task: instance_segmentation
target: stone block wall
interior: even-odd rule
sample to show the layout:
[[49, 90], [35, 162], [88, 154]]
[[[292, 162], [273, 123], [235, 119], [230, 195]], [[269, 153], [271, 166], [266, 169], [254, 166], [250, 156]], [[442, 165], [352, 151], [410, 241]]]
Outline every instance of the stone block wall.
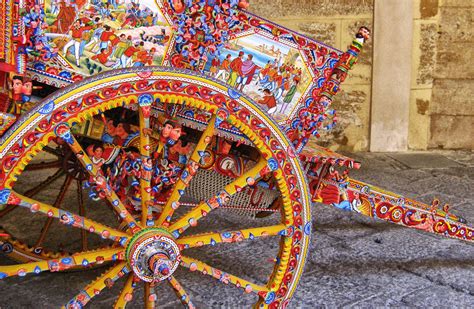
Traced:
[[473, 22], [474, 2], [470, 1], [440, 0], [416, 0], [414, 7], [414, 26], [412, 83], [410, 109], [409, 148], [414, 149], [474, 149], [474, 68], [471, 63], [474, 56], [474, 26]]
[[440, 0], [438, 10], [439, 21], [436, 58], [433, 75], [433, 87], [430, 108], [429, 106], [430, 118], [428, 148], [463, 149], [474, 149], [474, 21], [474, 1]]
[[433, 84], [433, 76], [436, 63], [437, 50], [436, 46], [438, 37], [439, 8], [438, 0], [415, 0], [413, 7], [414, 26], [413, 33], [412, 66], [409, 117], [409, 126], [408, 147], [412, 149], [427, 149], [429, 137], [430, 109]]
[[[474, 2], [462, 0], [411, 0], [413, 4], [413, 43], [411, 65], [411, 79], [409, 110], [408, 139], [408, 149], [420, 150], [433, 149], [474, 149], [474, 66], [472, 62], [474, 58]], [[359, 26], [366, 25], [373, 29], [374, 19], [374, 0], [279, 0], [273, 1], [251, 0], [250, 11], [292, 29], [342, 50], [346, 50]], [[323, 135], [317, 144], [330, 147], [335, 150], [360, 151], [369, 150], [370, 143], [373, 45], [369, 43], [364, 49], [359, 62], [342, 87], [334, 102], [334, 106], [338, 111], [338, 126], [332, 131]]]

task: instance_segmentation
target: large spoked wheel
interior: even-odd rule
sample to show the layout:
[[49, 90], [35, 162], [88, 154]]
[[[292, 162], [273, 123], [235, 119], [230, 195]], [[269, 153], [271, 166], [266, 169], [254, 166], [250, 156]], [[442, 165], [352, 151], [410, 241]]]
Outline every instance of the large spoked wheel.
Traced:
[[[95, 250], [83, 251], [79, 249], [72, 255], [14, 265], [0, 266], [0, 277], [21, 276], [28, 274], [88, 267], [106, 262], [111, 267], [66, 303], [67, 307], [82, 307], [94, 297], [123, 277], [124, 285], [115, 302], [115, 307], [121, 308], [138, 297], [132, 298], [138, 284], [144, 284], [144, 300], [146, 307], [152, 307], [165, 297], [154, 290], [167, 284], [185, 306], [193, 307], [193, 294], [200, 290], [190, 281], [197, 278], [201, 283], [206, 281], [189, 272], [201, 273], [225, 285], [230, 285], [247, 293], [249, 297], [238, 296], [230, 304], [284, 307], [292, 297], [301, 274], [308, 249], [310, 230], [309, 194], [304, 173], [290, 143], [275, 123], [249, 100], [218, 82], [207, 80], [190, 72], [184, 72], [157, 67], [105, 73], [62, 90], [45, 99], [42, 104], [25, 116], [1, 141], [0, 204], [24, 208], [30, 211], [30, 216], [46, 216], [67, 227], [100, 236], [105, 242], [104, 246]], [[90, 184], [115, 214], [119, 222], [113, 226], [88, 217], [86, 211], [77, 213], [57, 207], [25, 193], [18, 185], [17, 180], [35, 156], [51, 142], [57, 140], [71, 151], [80, 163]], [[90, 145], [71, 132], [74, 125], [101, 113], [119, 107], [137, 110], [139, 122], [138, 164], [134, 165], [135, 172], [128, 182], [113, 183], [87, 149]], [[255, 149], [257, 155], [243, 167], [243, 171], [224, 187], [209, 194], [209, 198], [196, 202], [186, 202], [186, 189], [191, 183], [212, 138], [231, 126]], [[155, 115], [149, 110], [170, 110], [184, 108], [200, 115], [200, 130], [192, 151], [182, 167], [175, 169], [177, 179], [164, 190], [155, 190], [157, 176], [163, 183], [166, 179], [159, 167], [163, 163], [167, 145], [161, 139], [156, 146], [151, 140], [153, 133], [150, 121]], [[228, 227], [225, 211], [230, 201], [248, 187], [254, 187], [263, 178], [272, 178], [278, 197], [278, 212], [264, 219], [241, 220], [240, 226]], [[207, 295], [220, 286], [202, 287]], [[65, 168], [72, 175], [81, 175], [80, 170]], [[217, 259], [216, 250], [222, 250], [228, 257], [220, 255]], [[203, 303], [200, 296], [196, 304]], [[261, 248], [272, 248], [262, 252]]]

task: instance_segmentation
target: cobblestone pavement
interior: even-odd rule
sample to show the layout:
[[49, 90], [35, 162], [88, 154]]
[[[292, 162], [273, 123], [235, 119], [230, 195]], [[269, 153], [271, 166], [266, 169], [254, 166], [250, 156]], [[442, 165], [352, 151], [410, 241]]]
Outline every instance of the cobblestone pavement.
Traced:
[[[309, 255], [303, 275], [291, 304], [294, 308], [333, 307], [378, 307], [385, 306], [408, 307], [474, 307], [474, 246], [457, 240], [448, 239], [345, 212], [328, 206], [315, 205], [312, 210], [314, 227]], [[470, 222], [474, 222], [474, 157], [472, 153], [434, 152], [430, 153], [387, 154], [361, 153], [351, 155], [363, 163], [361, 170], [353, 173], [353, 177], [428, 203], [435, 197], [451, 204], [454, 213], [462, 215]], [[104, 268], [80, 272], [58, 273], [44, 273], [40, 275], [29, 275], [23, 278], [9, 278], [0, 282], [0, 308], [18, 308], [22, 307], [47, 308], [58, 307], [66, 302], [88, 283], [102, 273]], [[278, 246], [273, 237], [231, 245], [225, 244], [194, 251], [193, 255], [224, 270], [258, 283], [263, 282], [272, 266], [267, 259], [275, 255]], [[244, 307], [255, 298], [231, 286], [222, 285], [210, 277], [177, 269], [176, 277], [191, 295], [194, 303], [201, 308]], [[225, 228], [241, 226], [242, 221], [250, 225], [258, 221], [231, 215], [227, 212], [220, 212], [206, 218]], [[122, 281], [100, 295], [91, 302], [91, 308], [111, 307], [121, 287]], [[180, 303], [167, 285], [161, 284], [156, 288], [160, 306], [165, 308], [180, 307]], [[141, 286], [136, 291], [133, 308], [143, 304]], [[262, 225], [272, 222], [273, 218], [259, 219]], [[67, 243], [68, 234], [57, 233]], [[0, 256], [0, 262], [4, 264], [10, 262]]]

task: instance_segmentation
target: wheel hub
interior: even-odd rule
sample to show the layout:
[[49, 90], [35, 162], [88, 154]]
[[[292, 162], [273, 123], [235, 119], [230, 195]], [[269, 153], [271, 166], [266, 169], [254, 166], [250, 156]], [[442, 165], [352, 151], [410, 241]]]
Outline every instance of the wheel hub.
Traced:
[[181, 260], [180, 251], [172, 235], [163, 229], [154, 228], [143, 230], [133, 237], [127, 249], [127, 259], [134, 273], [142, 280], [146, 282], [150, 282], [163, 281], [172, 275], [177, 268]]

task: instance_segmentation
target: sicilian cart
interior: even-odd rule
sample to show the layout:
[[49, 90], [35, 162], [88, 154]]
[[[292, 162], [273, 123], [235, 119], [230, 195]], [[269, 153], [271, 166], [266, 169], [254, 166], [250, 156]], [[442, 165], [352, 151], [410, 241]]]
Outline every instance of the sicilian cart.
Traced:
[[[193, 307], [192, 294], [180, 282], [177, 269], [215, 278], [219, 282], [241, 290], [250, 304], [259, 307], [286, 307], [295, 291], [307, 257], [311, 231], [310, 207], [325, 204], [366, 216], [468, 242], [473, 241], [473, 229], [437, 200], [428, 205], [350, 178], [349, 171], [360, 167], [360, 162], [307, 142], [336, 125], [337, 115], [330, 105], [370, 36], [369, 28], [361, 27], [347, 51], [340, 51], [247, 12], [247, 1], [104, 1], [4, 0], [0, 3], [2, 17], [0, 61], [1, 78], [0, 215], [0, 246], [4, 255], [19, 263], [0, 267], [0, 277], [29, 276], [43, 272], [70, 272], [102, 266], [102, 274], [65, 303], [65, 307], [83, 307], [102, 291], [120, 281], [122, 285], [114, 306], [121, 309], [132, 300], [137, 286], [144, 286], [144, 302], [148, 309], [158, 300], [154, 287], [167, 284], [185, 307]], [[197, 250], [211, 250], [223, 243], [248, 243], [247, 252], [262, 238], [274, 243], [266, 273], [260, 283], [248, 280], [243, 268], [235, 268], [237, 273], [220, 269], [219, 262], [201, 260], [192, 254]], [[225, 213], [238, 217], [239, 229], [226, 229]]]

